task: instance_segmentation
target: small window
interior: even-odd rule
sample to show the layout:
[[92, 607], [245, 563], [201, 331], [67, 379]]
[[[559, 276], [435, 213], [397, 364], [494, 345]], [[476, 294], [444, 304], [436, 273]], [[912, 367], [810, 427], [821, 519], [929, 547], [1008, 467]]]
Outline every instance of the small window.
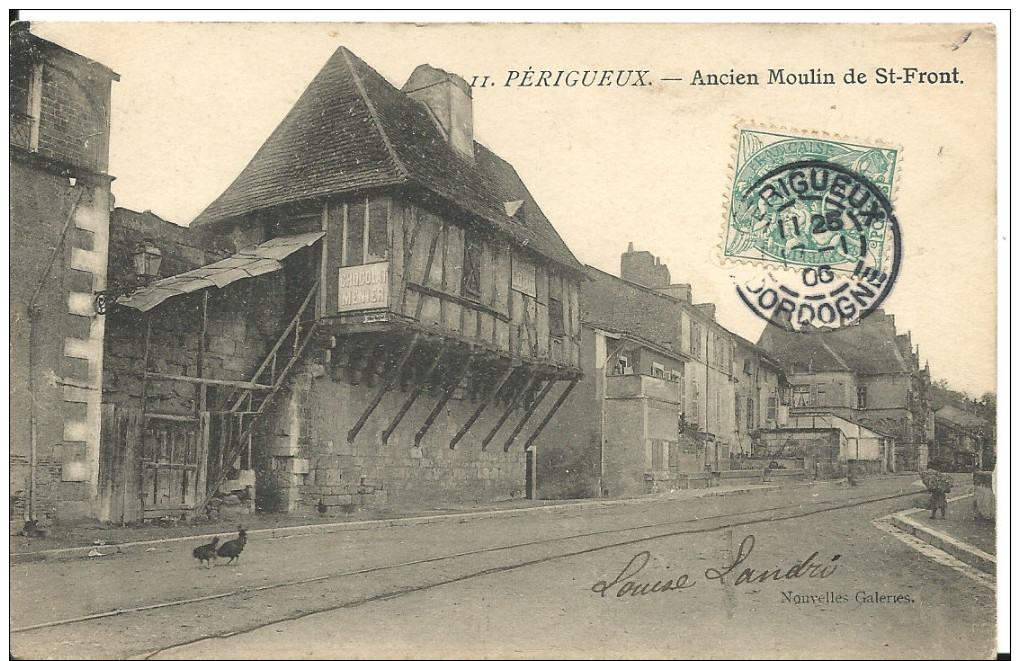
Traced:
[[754, 428], [755, 424], [754, 407], [754, 397], [748, 397], [746, 404], [746, 413], [747, 411], [746, 420], [747, 430], [750, 431]]
[[811, 405], [810, 398], [811, 397], [809, 385], [797, 385], [793, 387], [793, 407], [798, 408], [803, 408]]
[[463, 274], [463, 288], [464, 294], [476, 297], [481, 296], [481, 287], [482, 255], [483, 249], [482, 244], [475, 236], [467, 235], [465, 241], [464, 265]]
[[857, 409], [867, 409], [867, 387], [863, 386], [857, 387]]
[[367, 235], [367, 250], [365, 260], [366, 264], [384, 261], [388, 260], [389, 247], [388, 204], [386, 200], [377, 200], [371, 202], [369, 206], [369, 225]]
[[701, 355], [701, 332], [700, 325], [696, 322], [692, 320], [690, 326], [691, 340], [690, 349], [693, 356], [700, 359]]
[[548, 306], [549, 320], [549, 331], [551, 336], [558, 337], [565, 335], [564, 320], [564, 312], [562, 300], [556, 298], [550, 297]]
[[775, 396], [769, 396], [767, 402], [767, 420], [776, 420], [778, 417], [778, 398]]
[[752, 363], [751, 359], [745, 359], [743, 363], [743, 370], [744, 374], [751, 375], [752, 373]]
[[622, 354], [617, 357], [617, 361], [612, 373], [615, 375], [623, 375], [632, 374], [632, 369], [630, 366], [628, 356]]
[[651, 376], [658, 378], [666, 378], [665, 368], [664, 365], [654, 362], [653, 361], [651, 368]]
[[365, 216], [366, 206], [364, 202], [349, 204], [345, 228], [346, 242], [344, 252], [344, 266], [358, 266], [364, 264], [364, 256]]
[[346, 223], [344, 229], [345, 240], [343, 254], [343, 266], [356, 266], [386, 261], [389, 256], [388, 204], [386, 200], [375, 200], [370, 202], [366, 200], [348, 204]]
[[672, 370], [670, 374], [670, 381], [676, 383], [680, 383], [682, 380], [682, 373], [676, 370]]

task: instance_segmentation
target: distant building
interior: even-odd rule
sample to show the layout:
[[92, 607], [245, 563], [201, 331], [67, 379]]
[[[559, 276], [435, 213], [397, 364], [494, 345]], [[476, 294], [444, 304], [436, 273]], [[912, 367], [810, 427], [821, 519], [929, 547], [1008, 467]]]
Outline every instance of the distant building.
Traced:
[[693, 304], [690, 285], [671, 284], [669, 268], [647, 251], [634, 251], [632, 243], [621, 257], [621, 278], [588, 266], [581, 288], [583, 369], [593, 377], [582, 382], [564, 405], [565, 414], [551, 423], [538, 457], [539, 494], [544, 498], [616, 497], [712, 483], [712, 474], [729, 470], [736, 455], [749, 455], [759, 429], [781, 425], [785, 417], [786, 380], [777, 363], [762, 350], [716, 323], [714, 304]]
[[99, 482], [104, 320], [93, 308], [94, 292], [106, 289], [107, 249], [111, 197], [108, 171], [111, 84], [120, 77], [103, 65], [32, 34], [27, 23], [13, 23], [10, 32], [10, 443], [10, 485], [13, 525], [24, 520], [66, 520], [93, 516]]
[[993, 470], [995, 463], [994, 426], [983, 418], [952, 404], [946, 404], [934, 411], [934, 437], [931, 443], [930, 462], [941, 470], [971, 471], [976, 470]]
[[889, 470], [915, 470], [926, 463], [927, 445], [930, 438], [930, 405], [928, 395], [930, 378], [927, 367], [920, 367], [918, 351], [911, 345], [909, 334], [897, 335], [894, 317], [878, 310], [856, 325], [832, 332], [808, 333], [787, 331], [780, 317], [766, 326], [757, 344], [775, 358], [783, 368], [792, 387], [790, 418], [830, 413], [878, 432], [888, 439], [893, 454], [887, 462]]

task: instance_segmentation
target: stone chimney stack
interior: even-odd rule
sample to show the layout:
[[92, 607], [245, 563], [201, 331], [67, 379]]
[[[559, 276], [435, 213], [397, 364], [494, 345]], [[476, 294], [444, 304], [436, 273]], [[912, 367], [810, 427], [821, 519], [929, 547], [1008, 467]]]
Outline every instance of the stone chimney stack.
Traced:
[[622, 279], [653, 289], [666, 287], [670, 286], [670, 273], [667, 265], [662, 264], [660, 259], [654, 256], [648, 251], [633, 251], [633, 243], [629, 243], [627, 252], [621, 254], [621, 275]]
[[471, 88], [463, 78], [423, 63], [417, 67], [402, 88], [403, 93], [427, 107], [451, 146], [459, 154], [470, 161], [474, 161], [473, 117]]

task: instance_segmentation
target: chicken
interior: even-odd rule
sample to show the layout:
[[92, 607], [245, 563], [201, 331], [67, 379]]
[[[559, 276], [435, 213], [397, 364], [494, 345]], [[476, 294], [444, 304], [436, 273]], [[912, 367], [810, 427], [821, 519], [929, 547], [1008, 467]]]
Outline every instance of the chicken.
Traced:
[[227, 564], [236, 560], [245, 547], [246, 541], [246, 529], [243, 527], [239, 527], [239, 533], [237, 538], [224, 543], [216, 552], [219, 557], [224, 557], [229, 558]]
[[211, 560], [216, 557], [216, 547], [219, 540], [219, 536], [215, 536], [210, 543], [198, 547], [193, 550], [193, 556], [200, 561], [200, 569], [204, 563], [207, 568]]
[[326, 506], [321, 498], [320, 498], [316, 508], [320, 516], [325, 516], [328, 510], [327, 506]]

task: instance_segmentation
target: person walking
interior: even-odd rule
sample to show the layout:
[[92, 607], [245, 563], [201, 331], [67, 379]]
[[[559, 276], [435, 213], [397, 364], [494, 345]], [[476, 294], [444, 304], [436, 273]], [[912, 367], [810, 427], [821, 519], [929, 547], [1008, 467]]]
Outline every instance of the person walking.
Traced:
[[952, 481], [951, 477], [929, 467], [927, 470], [922, 473], [922, 481], [930, 494], [929, 508], [931, 511], [930, 519], [935, 519], [937, 511], [941, 511], [942, 518], [945, 518], [947, 506], [947, 494], [951, 491]]

